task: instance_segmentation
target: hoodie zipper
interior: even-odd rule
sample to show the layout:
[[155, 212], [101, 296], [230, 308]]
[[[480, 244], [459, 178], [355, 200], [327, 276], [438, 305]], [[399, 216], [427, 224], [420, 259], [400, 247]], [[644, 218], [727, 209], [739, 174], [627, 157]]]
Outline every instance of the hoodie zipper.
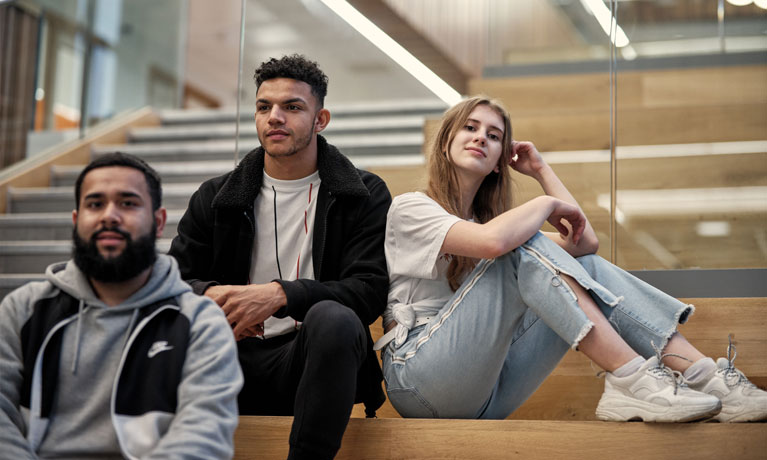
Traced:
[[116, 418], [116, 400], [118, 385], [128, 353], [135, 339], [145, 326], [160, 313], [166, 310], [175, 310], [180, 311], [180, 306], [166, 305], [159, 308], [140, 321], [130, 335], [124, 347], [113, 385], [110, 404], [111, 417], [120, 447], [123, 453], [131, 458], [135, 458], [127, 449], [124, 443]]
[[78, 315], [73, 315], [61, 321], [52, 328], [46, 336], [37, 353], [33, 371], [33, 378], [30, 395], [30, 413], [29, 429], [27, 438], [31, 446], [36, 450], [42, 440], [41, 432], [33, 427], [36, 421], [41, 420], [42, 390], [42, 362], [45, 351], [50, 341], [57, 332], [75, 320]]

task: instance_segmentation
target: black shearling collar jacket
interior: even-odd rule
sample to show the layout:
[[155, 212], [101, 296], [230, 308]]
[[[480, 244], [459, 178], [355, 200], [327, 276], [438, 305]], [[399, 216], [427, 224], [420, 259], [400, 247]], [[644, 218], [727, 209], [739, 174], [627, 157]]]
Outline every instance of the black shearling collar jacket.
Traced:
[[[384, 252], [384, 237], [387, 212], [392, 198], [384, 181], [374, 174], [356, 169], [350, 161], [318, 134], [318, 168], [321, 181], [313, 233], [313, 259], [315, 279], [279, 280], [287, 297], [287, 305], [274, 315], [279, 317], [290, 316], [301, 322], [311, 306], [322, 300], [334, 300], [352, 309], [366, 326], [372, 324], [384, 311], [388, 293], [388, 275]], [[218, 284], [244, 285], [248, 283], [255, 232], [253, 205], [262, 185], [265, 152], [260, 146], [248, 154], [232, 172], [204, 182], [191, 198], [188, 208], [178, 225], [178, 234], [173, 240], [169, 254], [177, 259], [182, 277], [200, 295], [210, 286]], [[368, 416], [382, 404], [385, 398], [381, 389], [382, 374], [373, 350], [368, 327], [368, 356], [360, 375], [356, 401], [366, 403]]]

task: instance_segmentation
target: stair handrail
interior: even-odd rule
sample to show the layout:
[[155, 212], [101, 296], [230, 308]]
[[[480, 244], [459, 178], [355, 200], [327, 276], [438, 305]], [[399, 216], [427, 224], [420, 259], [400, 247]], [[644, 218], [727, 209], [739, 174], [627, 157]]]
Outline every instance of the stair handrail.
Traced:
[[50, 185], [51, 171], [51, 166], [85, 164], [90, 160], [91, 146], [98, 143], [124, 143], [128, 132], [131, 128], [156, 126], [160, 125], [159, 115], [150, 107], [146, 106], [141, 108], [125, 112], [90, 129], [83, 138], [63, 142], [55, 145], [33, 156], [12, 165], [0, 171], [0, 214], [6, 213], [10, 207], [8, 189], [12, 187], [44, 187]]

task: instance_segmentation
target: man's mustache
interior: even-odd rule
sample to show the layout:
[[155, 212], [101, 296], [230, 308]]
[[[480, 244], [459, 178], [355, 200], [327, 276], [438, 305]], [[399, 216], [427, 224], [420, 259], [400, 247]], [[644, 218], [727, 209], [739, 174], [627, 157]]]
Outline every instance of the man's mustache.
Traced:
[[90, 239], [91, 241], [95, 241], [102, 233], [109, 232], [116, 233], [120, 235], [128, 241], [131, 241], [131, 237], [128, 232], [115, 227], [116, 228], [102, 228], [93, 233]]

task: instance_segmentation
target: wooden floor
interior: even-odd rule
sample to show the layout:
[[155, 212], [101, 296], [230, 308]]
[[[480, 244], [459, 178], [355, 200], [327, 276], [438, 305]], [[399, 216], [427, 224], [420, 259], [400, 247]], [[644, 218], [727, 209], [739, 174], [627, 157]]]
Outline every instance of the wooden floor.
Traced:
[[[679, 424], [614, 423], [606, 422], [443, 420], [405, 419], [350, 419], [341, 448], [336, 458], [340, 460], [389, 459], [572, 459], [686, 459], [764, 459], [767, 454], [767, 424], [723, 424], [713, 423]], [[235, 459], [285, 459], [288, 452], [288, 441], [292, 417], [240, 417], [240, 425], [235, 437], [236, 446]]]

